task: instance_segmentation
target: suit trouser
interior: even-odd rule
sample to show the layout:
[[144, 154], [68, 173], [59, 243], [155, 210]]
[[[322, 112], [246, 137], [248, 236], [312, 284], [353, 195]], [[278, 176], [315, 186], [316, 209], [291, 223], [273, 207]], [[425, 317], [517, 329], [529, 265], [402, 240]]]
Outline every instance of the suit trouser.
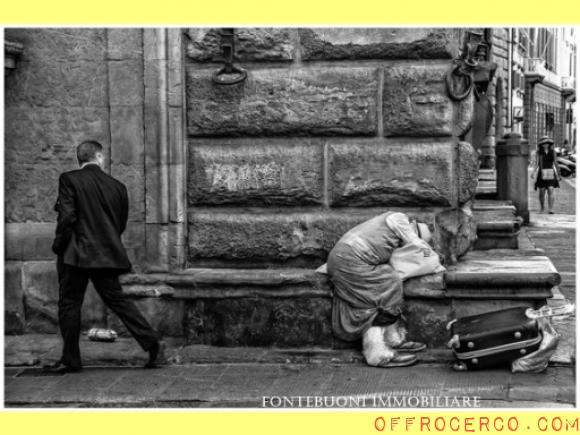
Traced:
[[59, 296], [58, 309], [59, 326], [64, 342], [61, 363], [71, 367], [78, 367], [82, 365], [81, 360], [79, 342], [81, 327], [81, 309], [89, 278], [107, 307], [115, 313], [144, 350], [149, 351], [158, 341], [157, 336], [147, 321], [139, 311], [133, 302], [129, 300], [122, 293], [122, 288], [119, 282], [119, 271], [114, 269], [97, 269], [79, 268], [64, 264], [60, 258], [57, 265], [59, 278]]

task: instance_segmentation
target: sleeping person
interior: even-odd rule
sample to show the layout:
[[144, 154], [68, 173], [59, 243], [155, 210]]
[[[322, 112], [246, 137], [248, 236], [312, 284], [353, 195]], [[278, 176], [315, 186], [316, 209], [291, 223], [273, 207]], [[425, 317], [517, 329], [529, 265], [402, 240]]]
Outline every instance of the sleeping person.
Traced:
[[414, 244], [426, 258], [437, 256], [436, 264], [442, 269], [437, 254], [428, 243], [431, 237], [427, 224], [411, 222], [405, 214], [396, 212], [387, 212], [358, 225], [347, 232], [336, 244], [328, 256], [327, 272], [334, 285], [332, 324], [333, 331], [336, 336], [347, 341], [363, 340], [363, 355], [370, 366], [389, 367], [406, 366], [417, 362], [416, 353], [426, 348], [425, 344], [406, 340], [406, 331], [400, 321], [403, 303], [403, 287], [401, 277], [389, 263], [393, 251], [399, 247]]

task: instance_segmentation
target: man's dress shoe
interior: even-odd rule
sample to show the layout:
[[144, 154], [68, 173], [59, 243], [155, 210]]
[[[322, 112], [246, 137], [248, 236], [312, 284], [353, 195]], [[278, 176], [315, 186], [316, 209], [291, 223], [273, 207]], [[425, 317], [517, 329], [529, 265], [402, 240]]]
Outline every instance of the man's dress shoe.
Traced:
[[79, 372], [82, 371], [82, 367], [75, 367], [66, 365], [61, 362], [56, 363], [56, 364], [43, 367], [43, 371], [46, 373], [58, 374], [73, 373]]
[[163, 342], [157, 342], [153, 347], [149, 349], [149, 358], [147, 362], [144, 366], [146, 368], [158, 368], [165, 363], [165, 356], [164, 354], [165, 346]]

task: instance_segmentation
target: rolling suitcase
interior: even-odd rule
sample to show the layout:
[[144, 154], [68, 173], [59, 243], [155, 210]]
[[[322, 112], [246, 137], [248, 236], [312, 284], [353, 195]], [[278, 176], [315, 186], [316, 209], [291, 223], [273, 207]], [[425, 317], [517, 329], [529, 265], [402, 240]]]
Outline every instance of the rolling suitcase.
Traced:
[[457, 360], [467, 369], [485, 368], [505, 365], [538, 349], [542, 340], [542, 335], [539, 330], [537, 320], [527, 315], [528, 307], [517, 307], [461, 318], [452, 321], [448, 326], [452, 335], [449, 345], [452, 349]]

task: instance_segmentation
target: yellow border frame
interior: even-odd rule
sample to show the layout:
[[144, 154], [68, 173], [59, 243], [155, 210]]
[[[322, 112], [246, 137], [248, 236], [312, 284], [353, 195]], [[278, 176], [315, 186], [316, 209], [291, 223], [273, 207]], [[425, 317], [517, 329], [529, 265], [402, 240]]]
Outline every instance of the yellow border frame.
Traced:
[[580, 22], [580, 8], [577, 0], [540, 1], [536, 0], [488, 0], [476, 2], [463, 0], [417, 0], [406, 2], [395, 0], [362, 0], [348, 3], [335, 0], [294, 0], [287, 2], [268, 0], [229, 0], [213, 1], [172, 0], [160, 3], [143, 0], [106, 0], [81, 2], [77, 0], [31, 0], [23, 2], [4, 0], [0, 13], [0, 23], [28, 25], [64, 24], [73, 25], [93, 25], [97, 24], [120, 25], [164, 24], [168, 25], [232, 23], [241, 24], [302, 24], [306, 25], [348, 23], [353, 25], [390, 24], [426, 25], [431, 24], [526, 24], [533, 23], [556, 24], [572, 24]]
[[[160, 3], [131, 0], [101, 0], [97, 2], [84, 2], [68, 0], [32, 0], [21, 2], [12, 0], [3, 4], [0, 11], [0, 23], [5, 25], [46, 26], [71, 25], [203, 25], [233, 23], [241, 25], [259, 24], [292, 25], [471, 25], [475, 24], [496, 25], [508, 24], [519, 25], [534, 23], [568, 25], [580, 23], [580, 9], [578, 0], [541, 1], [519, 0], [489, 0], [482, 2], [417, 0], [401, 4], [398, 0], [360, 0], [349, 4], [335, 1], [294, 0], [286, 3], [269, 0], [208, 1], [176, 0]], [[466, 422], [479, 422], [480, 417], [506, 422], [511, 418], [518, 418], [518, 428], [515, 432], [504, 426], [503, 430], [491, 429], [489, 433], [562, 433], [566, 430], [552, 430], [549, 423], [560, 422], [573, 433], [579, 431], [579, 415], [577, 411], [514, 411], [442, 410], [378, 410], [313, 412], [303, 411], [274, 412], [264, 411], [134, 411], [47, 411], [5, 410], [0, 413], [0, 430], [2, 434], [77, 435], [125, 434], [130, 435], [166, 434], [172, 432], [189, 434], [226, 433], [268, 434], [327, 433], [331, 434], [430, 433], [442, 434], [459, 433], [449, 426], [458, 422], [463, 432], [476, 428]], [[418, 422], [421, 417], [440, 418], [447, 422], [446, 430], [421, 431]], [[381, 432], [375, 426], [381, 417], [386, 425]], [[407, 418], [414, 418], [415, 423], [406, 429]], [[393, 418], [400, 418], [392, 428]], [[548, 424], [538, 428], [538, 422]]]

